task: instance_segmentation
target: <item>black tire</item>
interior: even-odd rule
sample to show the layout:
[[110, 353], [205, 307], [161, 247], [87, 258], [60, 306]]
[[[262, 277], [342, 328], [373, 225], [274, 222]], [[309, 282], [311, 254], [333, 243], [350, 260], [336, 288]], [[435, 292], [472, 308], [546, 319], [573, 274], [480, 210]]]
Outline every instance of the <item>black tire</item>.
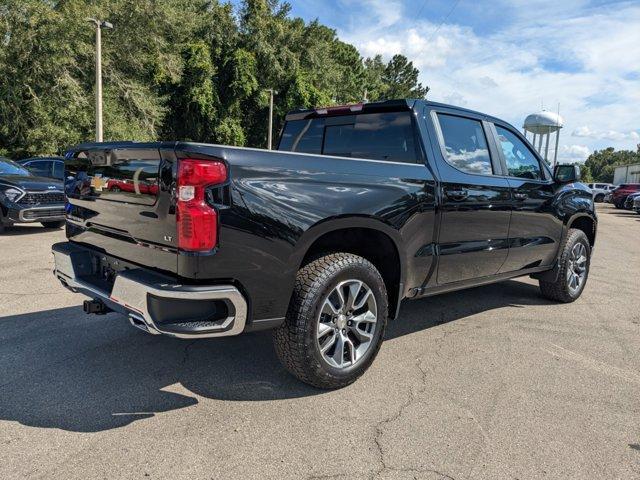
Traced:
[[[335, 389], [344, 387], [352, 383], [367, 370], [377, 355], [383, 340], [388, 314], [388, 300], [384, 282], [380, 274], [373, 264], [361, 257], [346, 253], [333, 253], [316, 259], [299, 270], [285, 321], [274, 333], [273, 337], [276, 352], [281, 362], [288, 371], [303, 382], [322, 389]], [[326, 362], [322, 355], [316, 334], [320, 320], [322, 306], [330, 295], [340, 283], [351, 280], [361, 281], [369, 288], [374, 297], [377, 310], [377, 320], [371, 333], [371, 344], [361, 358], [348, 367], [337, 368]]]
[[594, 201], [597, 203], [599, 203], [603, 202], [604, 198], [604, 195], [602, 194], [597, 194], [595, 197]]
[[0, 234], [4, 233], [5, 229], [5, 225], [1, 223], [0, 224]]
[[41, 222], [44, 227], [48, 229], [57, 229], [61, 228], [65, 226], [65, 222], [63, 219], [63, 221], [43, 222]]
[[[582, 293], [587, 282], [590, 265], [591, 255], [591, 249], [589, 241], [586, 235], [583, 231], [575, 229], [570, 229], [568, 233], [561, 251], [559, 259], [559, 270], [557, 278], [555, 282], [551, 282], [540, 280], [539, 284], [542, 294], [547, 298], [564, 303], [570, 303], [578, 299]], [[583, 244], [586, 257], [586, 262], [584, 266], [584, 277], [577, 289], [572, 289], [568, 278], [572, 260], [571, 261], [572, 253], [577, 244]]]

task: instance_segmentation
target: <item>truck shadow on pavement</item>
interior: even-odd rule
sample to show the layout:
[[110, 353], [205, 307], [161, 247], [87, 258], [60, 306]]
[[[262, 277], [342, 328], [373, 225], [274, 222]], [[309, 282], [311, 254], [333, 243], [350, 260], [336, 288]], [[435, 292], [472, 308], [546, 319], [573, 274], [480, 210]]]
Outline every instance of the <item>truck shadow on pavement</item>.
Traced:
[[35, 225], [23, 226], [14, 225], [7, 227], [1, 235], [4, 237], [30, 235], [48, 233], [55, 231], [63, 231], [59, 228], [46, 228], [37, 224], [33, 224]]
[[[213, 340], [184, 341], [149, 335], [133, 329], [123, 317], [113, 314], [101, 317], [86, 317], [78, 306], [0, 318], [0, 419], [40, 428], [54, 428], [77, 432], [97, 432], [126, 426], [134, 421], [196, 405], [199, 396], [220, 400], [245, 401], [263, 401], [310, 396], [325, 393], [296, 381], [280, 366], [271, 344], [271, 335], [267, 332]], [[404, 303], [399, 319], [389, 324], [386, 339], [396, 338], [485, 311], [503, 307], [550, 303], [541, 298], [533, 285], [511, 281], [505, 283]]]
[[634, 211], [627, 210], [621, 209], [610, 209], [605, 212], [605, 213], [616, 216], [616, 217], [621, 218], [633, 218], [639, 220], [640, 220], [640, 215]]

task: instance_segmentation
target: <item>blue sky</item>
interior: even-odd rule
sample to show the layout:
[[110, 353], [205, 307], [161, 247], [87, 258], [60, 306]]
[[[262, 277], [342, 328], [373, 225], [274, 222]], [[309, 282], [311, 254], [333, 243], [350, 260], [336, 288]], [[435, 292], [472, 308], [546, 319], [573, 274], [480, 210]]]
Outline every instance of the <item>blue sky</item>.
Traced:
[[365, 57], [380, 53], [387, 59], [395, 53], [404, 53], [421, 71], [421, 81], [430, 87], [429, 99], [465, 106], [501, 117], [520, 127], [526, 115], [544, 108], [555, 111], [558, 107], [566, 122], [561, 135], [561, 160], [566, 161], [582, 161], [595, 149], [608, 147], [635, 149], [640, 140], [640, 1], [532, 0], [291, 0], [292, 14], [308, 20], [316, 19], [337, 30], [340, 38], [355, 45]]

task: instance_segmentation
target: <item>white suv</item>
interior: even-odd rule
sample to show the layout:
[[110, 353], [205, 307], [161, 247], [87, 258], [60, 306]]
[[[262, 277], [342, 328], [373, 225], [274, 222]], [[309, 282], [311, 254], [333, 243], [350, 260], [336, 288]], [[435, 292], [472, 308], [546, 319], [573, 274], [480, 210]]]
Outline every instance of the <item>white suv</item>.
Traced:
[[605, 196], [612, 191], [615, 187], [614, 185], [607, 183], [590, 183], [586, 186], [591, 189], [593, 196], [595, 202], [602, 202], [605, 200]]

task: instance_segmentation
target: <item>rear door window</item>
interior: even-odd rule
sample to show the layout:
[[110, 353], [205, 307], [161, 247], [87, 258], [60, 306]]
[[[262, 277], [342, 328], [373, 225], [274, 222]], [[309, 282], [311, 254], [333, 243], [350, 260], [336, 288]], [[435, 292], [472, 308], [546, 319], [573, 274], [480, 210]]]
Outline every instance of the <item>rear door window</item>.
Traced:
[[286, 124], [279, 147], [279, 150], [347, 157], [411, 163], [416, 163], [418, 157], [413, 125], [410, 112], [388, 112], [353, 115], [342, 117], [332, 117], [290, 121]]
[[482, 123], [478, 120], [452, 115], [438, 113], [437, 117], [442, 135], [442, 139], [446, 162], [458, 169], [469, 174], [490, 175], [494, 174], [486, 137]]

